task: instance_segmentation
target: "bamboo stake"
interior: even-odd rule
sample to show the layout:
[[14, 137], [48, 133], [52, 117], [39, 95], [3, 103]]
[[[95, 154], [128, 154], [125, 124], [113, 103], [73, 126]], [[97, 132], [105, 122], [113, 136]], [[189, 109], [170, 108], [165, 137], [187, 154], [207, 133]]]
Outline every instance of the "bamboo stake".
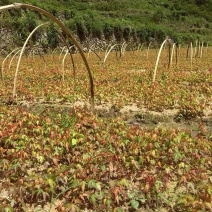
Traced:
[[194, 57], [196, 57], [197, 51], [198, 40], [196, 40], [196, 42], [194, 43], [196, 43], [194, 51]]
[[188, 43], [187, 48], [186, 59], [188, 59], [189, 54], [189, 50], [190, 46]]
[[179, 44], [178, 53], [180, 58], [180, 56], [181, 44]]
[[179, 55], [178, 48], [179, 48], [177, 44], [175, 47], [175, 52], [176, 56], [175, 54], [176, 58], [176, 68], [178, 64], [178, 53]]
[[206, 53], [208, 56], [208, 52], [209, 42], [207, 42]]
[[[201, 42], [199, 40], [198, 49], [198, 55], [200, 52], [201, 46]], [[199, 57], [200, 57], [200, 56], [199, 55]]]
[[200, 59], [201, 57], [202, 59], [203, 53], [204, 42], [202, 42], [200, 55]]
[[168, 51], [169, 61], [168, 65], [168, 69], [170, 69], [171, 57], [171, 46], [169, 42]]
[[191, 51], [191, 69], [192, 71], [193, 63], [193, 48], [192, 41], [190, 45]]

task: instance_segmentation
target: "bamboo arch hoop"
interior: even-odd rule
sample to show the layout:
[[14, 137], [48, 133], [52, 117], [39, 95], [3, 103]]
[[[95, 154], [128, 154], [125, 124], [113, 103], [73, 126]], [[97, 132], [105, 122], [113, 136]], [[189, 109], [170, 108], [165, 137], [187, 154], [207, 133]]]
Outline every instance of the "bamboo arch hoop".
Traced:
[[157, 58], [154, 71], [153, 78], [153, 84], [155, 82], [157, 71], [158, 66], [160, 58], [161, 53], [163, 48], [168, 41], [169, 49], [169, 68], [170, 66], [170, 47], [171, 43], [170, 39], [168, 39], [164, 40], [164, 41], [161, 45]]
[[29, 40], [36, 31], [41, 27], [48, 24], [49, 23], [45, 23], [41, 24], [34, 29], [30, 34], [26, 40], [20, 52], [19, 58], [17, 63], [15, 75], [14, 80], [13, 95], [13, 99], [16, 95], [17, 79], [19, 68], [21, 60], [23, 54], [27, 44]]
[[14, 53], [20, 49], [22, 48], [17, 48], [15, 49], [8, 54], [5, 58], [2, 63], [1, 70], [1, 78], [3, 82], [4, 80], [4, 64], [7, 59]]
[[50, 19], [54, 22], [66, 33], [69, 38], [77, 48], [83, 60], [87, 70], [89, 77], [90, 84], [91, 102], [91, 110], [93, 113], [94, 109], [94, 86], [92, 74], [86, 58], [80, 45], [72, 35], [62, 22], [58, 20], [58, 19], [48, 12], [38, 7], [32, 5], [20, 3], [9, 4], [11, 5], [1, 6], [0, 8], [0, 12], [5, 10], [14, 9], [18, 9], [25, 8], [33, 10], [38, 12], [42, 14]]
[[9, 66], [9, 71], [10, 71], [12, 64], [13, 61], [16, 56], [20, 53], [21, 49], [17, 51], [13, 56], [10, 61]]

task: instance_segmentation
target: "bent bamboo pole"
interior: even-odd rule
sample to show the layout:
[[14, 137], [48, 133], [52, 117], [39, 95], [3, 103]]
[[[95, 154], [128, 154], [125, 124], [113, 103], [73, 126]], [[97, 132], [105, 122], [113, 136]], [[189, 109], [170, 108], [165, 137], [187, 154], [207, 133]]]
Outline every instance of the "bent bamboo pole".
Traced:
[[5, 58], [2, 63], [1, 70], [1, 76], [2, 82], [4, 79], [4, 73], [3, 75], [4, 71], [4, 64], [7, 59], [8, 58], [16, 51], [20, 49], [21, 48], [17, 48], [15, 49], [8, 54]]
[[149, 50], [152, 43], [153, 42], [150, 42], [147, 48], [147, 53], [146, 56], [148, 60], [149, 54]]
[[57, 47], [52, 51], [51, 55], [52, 53], [52, 59], [54, 59], [54, 54], [58, 49], [59, 51], [59, 47]]
[[69, 52], [71, 59], [73, 71], [73, 77], [75, 80], [76, 73], [74, 60], [72, 54], [70, 50], [73, 46], [70, 47], [70, 46], [66, 40], [66, 39], [63, 35], [59, 30], [60, 29], [55, 28], [55, 29], [58, 33], [66, 46]]
[[67, 35], [77, 48], [78, 49], [86, 67], [89, 77], [90, 84], [91, 100], [91, 110], [94, 111], [94, 86], [92, 74], [86, 58], [80, 45], [72, 35], [62, 22], [60, 21], [48, 12], [38, 7], [32, 5], [20, 3], [9, 4], [11, 5], [1, 6], [0, 8], [0, 12], [6, 10], [10, 9], [14, 9], [27, 8], [38, 12], [42, 14], [50, 19], [58, 25]]
[[161, 53], [164, 46], [168, 41], [169, 43], [169, 39], [168, 39], [164, 40], [164, 41], [161, 45], [158, 55], [155, 66], [153, 77], [153, 84], [155, 82], [157, 70], [158, 66]]
[[65, 73], [65, 60], [67, 56], [71, 49], [72, 48], [74, 48], [72, 47], [74, 46], [70, 47], [70, 49], [67, 49], [62, 61], [62, 77], [64, 83]]
[[126, 41], [124, 42], [123, 43], [121, 47], [121, 55], [125, 56], [124, 55], [124, 51], [125, 52], [127, 46]]
[[170, 61], [170, 65], [169, 67], [171, 70], [172, 65], [173, 57], [176, 44], [177, 43], [174, 43], [172, 49]]
[[63, 58], [62, 63], [62, 74], [63, 82], [64, 82], [65, 68], [64, 66], [66, 65], [64, 65], [66, 57], [69, 52], [68, 50], [67, 50]]
[[188, 44], [187, 47], [186, 59], [188, 59], [189, 55], [190, 44]]
[[88, 55], [88, 59], [91, 52], [92, 52], [98, 57], [100, 61], [102, 60], [100, 56], [94, 51], [96, 50], [93, 50], [94, 43], [89, 49]]
[[21, 50], [18, 61], [16, 68], [16, 70], [14, 80], [13, 95], [13, 99], [16, 95], [17, 79], [19, 68], [21, 60], [23, 54], [27, 44], [29, 40], [36, 31], [42, 26], [47, 24], [49, 23], [45, 23], [41, 24], [34, 29], [30, 34], [26, 40]]
[[18, 55], [19, 52], [20, 54], [21, 49], [17, 51], [13, 56], [10, 61], [9, 67], [9, 71], [10, 71], [12, 63], [16, 55]]
[[63, 53], [67, 47], [65, 47], [67, 46], [63, 47], [60, 53], [59, 58], [60, 59]]
[[111, 47], [106, 53], [105, 56], [103, 63], [105, 63], [107, 58], [109, 54], [116, 45], [117, 47], [117, 44], [116, 44], [112, 46]]

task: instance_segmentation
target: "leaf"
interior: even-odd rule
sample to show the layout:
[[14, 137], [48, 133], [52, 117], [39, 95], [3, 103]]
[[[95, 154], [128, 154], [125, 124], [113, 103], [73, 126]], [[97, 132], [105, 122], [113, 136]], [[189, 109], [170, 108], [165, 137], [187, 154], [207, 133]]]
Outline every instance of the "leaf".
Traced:
[[77, 179], [74, 179], [71, 185], [71, 188], [75, 188], [79, 186], [79, 183]]
[[13, 198], [10, 204], [12, 208], [13, 208], [16, 202]]
[[151, 165], [155, 165], [155, 160], [150, 160]]
[[128, 185], [128, 181], [124, 178], [120, 181], [120, 185], [127, 187]]
[[76, 145], [77, 143], [77, 139], [72, 139], [71, 142], [72, 146]]
[[5, 212], [13, 212], [12, 208], [11, 207], [7, 207], [5, 210]]
[[99, 182], [97, 183], [96, 184], [96, 188], [97, 190], [101, 191], [101, 186]]
[[110, 200], [106, 200], [106, 204], [108, 208], [109, 206], [110, 208], [111, 202]]
[[95, 205], [96, 203], [96, 195], [95, 194], [91, 194], [90, 198], [90, 202]]
[[81, 181], [81, 187], [83, 193], [85, 191], [85, 187], [86, 183], [84, 180], [82, 183]]
[[155, 156], [155, 151], [154, 149], [151, 153], [154, 158]]
[[187, 200], [184, 198], [182, 198], [178, 200], [177, 204], [180, 205], [187, 205]]
[[135, 195], [133, 193], [129, 193], [127, 194], [129, 199], [132, 199]]
[[51, 188], [52, 189], [54, 189], [55, 183], [52, 179], [49, 178], [47, 181]]
[[40, 163], [43, 163], [45, 158], [43, 157], [45, 156], [39, 156], [38, 160], [39, 160]]
[[96, 188], [96, 181], [92, 179], [88, 181], [88, 188]]
[[55, 157], [54, 156], [53, 161], [54, 165], [57, 167], [59, 167], [58, 159]]
[[137, 209], [139, 206], [139, 202], [135, 200], [131, 200], [130, 202], [132, 207], [135, 209]]

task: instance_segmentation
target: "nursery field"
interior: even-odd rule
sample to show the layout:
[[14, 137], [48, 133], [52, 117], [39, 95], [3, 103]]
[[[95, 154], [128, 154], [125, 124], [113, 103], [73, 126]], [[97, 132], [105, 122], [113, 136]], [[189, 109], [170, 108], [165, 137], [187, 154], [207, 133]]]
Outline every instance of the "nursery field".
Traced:
[[174, 56], [172, 65], [168, 67], [168, 48], [163, 50], [160, 59], [155, 80], [153, 78], [158, 49], [131, 51], [122, 52], [122, 57], [113, 50], [103, 64], [105, 53], [101, 52], [86, 54], [94, 81], [94, 113], [90, 108], [90, 87], [88, 74], [79, 54], [73, 54], [76, 75], [74, 79], [72, 65], [69, 54], [66, 58], [64, 72], [62, 66], [63, 55], [57, 53], [40, 56], [31, 54], [22, 58], [17, 78], [16, 94], [13, 99], [14, 80], [17, 58], [10, 57], [5, 61], [5, 57], [0, 57], [0, 65], [4, 61], [4, 79], [0, 81], [0, 211], [112, 211], [116, 212], [127, 211], [212, 211], [212, 78], [212, 48], [203, 48], [202, 55], [186, 57], [187, 49], [182, 47], [178, 52], [177, 65]]

